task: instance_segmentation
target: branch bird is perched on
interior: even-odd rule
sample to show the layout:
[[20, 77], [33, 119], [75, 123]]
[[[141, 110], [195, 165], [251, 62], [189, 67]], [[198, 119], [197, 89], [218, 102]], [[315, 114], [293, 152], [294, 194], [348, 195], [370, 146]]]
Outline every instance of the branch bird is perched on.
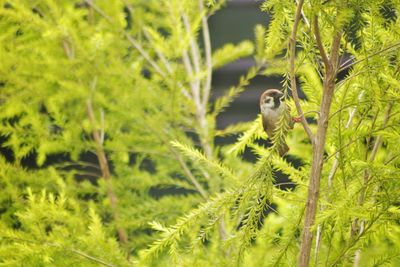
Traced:
[[[280, 90], [276, 89], [268, 89], [261, 95], [260, 100], [260, 111], [261, 109], [263, 127], [268, 136], [272, 139], [274, 135], [279, 122], [280, 118], [289, 107], [283, 102], [284, 98], [284, 94]], [[278, 152], [280, 156], [284, 155], [290, 150], [286, 143], [284, 143], [278, 147]], [[300, 118], [292, 118], [288, 123], [292, 128], [294, 122], [298, 122]]]

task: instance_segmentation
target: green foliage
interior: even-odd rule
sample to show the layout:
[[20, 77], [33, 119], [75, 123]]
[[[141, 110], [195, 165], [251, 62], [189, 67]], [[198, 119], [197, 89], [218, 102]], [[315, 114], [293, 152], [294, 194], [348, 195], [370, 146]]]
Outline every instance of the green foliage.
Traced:
[[240, 137], [239, 137], [237, 142], [232, 146], [228, 152], [228, 153], [232, 153], [235, 155], [237, 155], [243, 152], [248, 145], [253, 143], [253, 141], [259, 138], [264, 137], [265, 137], [265, 133], [263, 130], [261, 114], [257, 118]]
[[[1, 245], [2, 264], [14, 266], [22, 264], [32, 266], [70, 266], [71, 264], [75, 266], [98, 266], [99, 261], [105, 265], [113, 263], [122, 266], [128, 266], [124, 254], [115, 239], [111, 237], [107, 237], [99, 217], [92, 208], [87, 211], [81, 209], [80, 204], [72, 200], [66, 199], [63, 193], [57, 196], [44, 190], [38, 195], [34, 195], [28, 187], [26, 208], [15, 214], [20, 224], [17, 231], [5, 228], [0, 239]], [[106, 259], [103, 255], [107, 255]]]
[[246, 74], [246, 75], [240, 77], [238, 86], [233, 86], [221, 97], [220, 97], [215, 101], [213, 115], [216, 116], [223, 111], [224, 111], [225, 108], [229, 106], [231, 102], [241, 94], [245, 89], [247, 85], [249, 85], [251, 79], [253, 79], [260, 71], [263, 66], [264, 65], [256, 65], [258, 66], [251, 67]]
[[213, 60], [213, 68], [217, 68], [243, 57], [250, 56], [253, 52], [253, 44], [249, 41], [244, 41], [236, 45], [228, 44], [218, 50], [214, 52], [212, 62]]
[[[310, 173], [312, 146], [301, 125], [290, 125], [295, 112], [293, 101], [287, 97], [288, 109], [281, 117], [270, 147], [258, 144], [259, 139], [265, 139], [260, 116], [252, 121], [217, 129], [216, 118], [245, 90], [251, 79], [260, 74], [282, 76], [285, 94], [289, 96], [287, 47], [294, 19], [296, 1], [282, 0], [265, 1], [260, 7], [270, 15], [270, 27], [256, 26], [254, 41], [226, 45], [212, 52], [208, 37], [207, 19], [224, 5], [224, 1], [133, 0], [115, 1], [34, 1], [0, 1], [0, 131], [2, 152], [0, 164], [0, 265], [16, 266], [296, 266]], [[329, 56], [333, 36], [339, 31], [343, 32], [340, 44], [341, 66], [330, 114], [316, 223], [312, 229], [315, 236], [312, 253], [312, 266], [373, 266], [396, 266], [400, 264], [399, 214], [400, 118], [400, 50], [399, 19], [400, 5], [397, 1], [308, 1], [304, 2], [297, 40], [296, 75], [307, 100], [299, 101], [309, 122], [318, 121], [322, 97], [324, 69], [311, 26], [315, 18], [319, 19], [322, 45]], [[252, 55], [256, 62], [240, 80], [212, 104], [210, 100], [212, 71], [228, 63]], [[238, 135], [237, 143], [225, 145], [215, 144], [216, 137]], [[257, 162], [248, 162], [241, 157], [246, 148], [258, 157]], [[284, 141], [290, 148], [289, 155], [281, 158], [276, 151]], [[289, 181], [280, 181], [279, 173], [285, 174]]]

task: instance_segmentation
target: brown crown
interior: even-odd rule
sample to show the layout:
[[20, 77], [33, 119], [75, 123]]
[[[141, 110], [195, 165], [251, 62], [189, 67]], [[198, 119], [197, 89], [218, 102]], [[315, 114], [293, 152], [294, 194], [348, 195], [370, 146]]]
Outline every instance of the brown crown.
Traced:
[[280, 90], [276, 89], [266, 89], [268, 90], [264, 91], [260, 97], [260, 106], [265, 97], [269, 96], [274, 97], [279, 96], [279, 97], [283, 96], [283, 94]]

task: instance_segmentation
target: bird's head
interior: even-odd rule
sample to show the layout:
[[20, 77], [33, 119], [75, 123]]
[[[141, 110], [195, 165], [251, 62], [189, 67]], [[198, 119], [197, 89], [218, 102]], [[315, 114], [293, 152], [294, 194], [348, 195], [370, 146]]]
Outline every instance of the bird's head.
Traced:
[[268, 89], [261, 95], [260, 100], [260, 106], [261, 112], [265, 113], [269, 110], [275, 110], [279, 108], [283, 99], [284, 94], [279, 90], [275, 89]]

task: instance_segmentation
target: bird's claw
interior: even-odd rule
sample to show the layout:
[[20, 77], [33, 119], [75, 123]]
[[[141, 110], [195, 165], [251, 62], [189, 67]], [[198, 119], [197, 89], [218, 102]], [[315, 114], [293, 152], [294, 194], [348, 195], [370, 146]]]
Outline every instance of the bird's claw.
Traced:
[[296, 123], [297, 122], [301, 122], [301, 117], [294, 117], [293, 116], [292, 121]]

